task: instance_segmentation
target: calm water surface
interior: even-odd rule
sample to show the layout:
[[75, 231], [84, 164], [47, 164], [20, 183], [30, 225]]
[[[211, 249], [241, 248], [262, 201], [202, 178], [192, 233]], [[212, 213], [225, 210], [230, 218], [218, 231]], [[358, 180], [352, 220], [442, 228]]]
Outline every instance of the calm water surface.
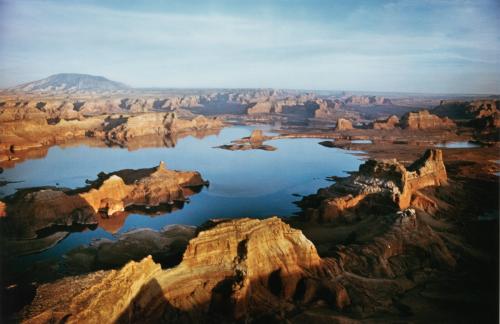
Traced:
[[[331, 184], [324, 177], [335, 175], [342, 176], [345, 172], [357, 169], [361, 160], [351, 152], [319, 145], [320, 139], [287, 139], [268, 141], [267, 144], [277, 147], [277, 151], [231, 151], [213, 148], [248, 135], [253, 127], [233, 127], [223, 129], [220, 134], [198, 139], [189, 136], [179, 141], [175, 148], [145, 148], [132, 151], [120, 148], [106, 148], [79, 146], [66, 148], [52, 147], [45, 158], [18, 163], [15, 168], [5, 170], [2, 178], [23, 183], [12, 183], [0, 189], [0, 195], [12, 194], [17, 188], [48, 185], [56, 185], [73, 188], [84, 186], [86, 179], [94, 179], [100, 171], [109, 172], [127, 168], [142, 168], [156, 166], [161, 161], [165, 161], [168, 168], [180, 170], [195, 170], [200, 172], [205, 180], [210, 180], [210, 186], [190, 197], [191, 201], [179, 210], [154, 217], [132, 214], [128, 216], [118, 234], [138, 228], [150, 228], [158, 230], [167, 225], [175, 224], [198, 225], [211, 218], [235, 218], [246, 217], [263, 218], [271, 215], [290, 216], [299, 210], [292, 202], [301, 199], [293, 194], [305, 195], [315, 193], [318, 189]], [[114, 235], [101, 228], [72, 233], [53, 248], [37, 254], [23, 257], [25, 263], [48, 258], [59, 257], [73, 248], [100, 238], [114, 239]]]
[[435, 145], [436, 147], [453, 148], [476, 148], [481, 146], [478, 144], [467, 141], [454, 141], [456, 142], [451, 142], [439, 143]]

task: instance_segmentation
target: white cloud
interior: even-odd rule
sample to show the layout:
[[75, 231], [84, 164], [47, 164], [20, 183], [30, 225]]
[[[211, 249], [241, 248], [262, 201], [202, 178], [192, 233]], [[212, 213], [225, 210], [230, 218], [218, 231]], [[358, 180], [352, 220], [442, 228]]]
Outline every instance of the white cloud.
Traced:
[[[430, 91], [442, 88], [455, 92], [500, 92], [498, 78], [486, 72], [500, 72], [499, 24], [485, 8], [492, 8], [488, 2], [445, 1], [428, 5], [436, 10], [422, 8], [422, 1], [391, 1], [383, 6], [358, 6], [348, 13], [332, 13], [332, 19], [318, 20], [269, 13], [261, 17], [235, 12], [143, 12], [119, 10], [87, 5], [71, 5], [53, 2], [31, 1], [2, 3], [0, 41], [0, 67], [2, 74], [0, 85], [8, 85], [59, 72], [81, 72], [105, 75], [136, 86], [231, 87], [346, 88], [409, 91]], [[471, 84], [454, 82], [456, 75], [465, 76]], [[451, 84], [439, 84], [445, 80]]]

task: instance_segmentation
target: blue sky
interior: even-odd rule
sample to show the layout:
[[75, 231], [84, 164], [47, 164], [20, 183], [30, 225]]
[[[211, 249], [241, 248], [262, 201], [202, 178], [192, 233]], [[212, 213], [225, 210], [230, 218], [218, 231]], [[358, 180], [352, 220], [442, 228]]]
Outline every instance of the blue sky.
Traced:
[[138, 87], [269, 87], [278, 88], [449, 93], [500, 93], [500, 0], [459, 1], [455, 0], [331, 1], [310, 0], [250, 1], [215, 1], [71, 1], [10, 1], [0, 0], [0, 87], [6, 87], [63, 72], [86, 73], [100, 75]]

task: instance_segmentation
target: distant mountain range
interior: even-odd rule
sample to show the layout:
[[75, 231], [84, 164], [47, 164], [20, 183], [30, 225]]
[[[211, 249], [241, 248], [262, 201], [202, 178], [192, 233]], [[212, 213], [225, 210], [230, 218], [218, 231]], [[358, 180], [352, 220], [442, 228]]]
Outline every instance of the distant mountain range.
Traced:
[[11, 88], [11, 90], [24, 91], [28, 92], [33, 91], [41, 92], [48, 91], [108, 91], [129, 89], [128, 86], [119, 82], [113, 81], [101, 76], [97, 76], [85, 74], [67, 73], [63, 73], [59, 74], [56, 74], [40, 80], [30, 82]]

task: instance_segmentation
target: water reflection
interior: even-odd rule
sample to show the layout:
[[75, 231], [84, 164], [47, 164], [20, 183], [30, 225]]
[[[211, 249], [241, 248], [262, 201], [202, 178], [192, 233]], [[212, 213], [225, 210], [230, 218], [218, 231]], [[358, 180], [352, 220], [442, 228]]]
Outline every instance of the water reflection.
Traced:
[[267, 142], [279, 149], [271, 152], [258, 150], [242, 151], [228, 151], [213, 148], [248, 135], [254, 127], [239, 126], [224, 129], [218, 133], [200, 136], [189, 136], [177, 141], [173, 147], [167, 148], [162, 140], [147, 138], [128, 143], [127, 149], [89, 144], [58, 146], [50, 148], [44, 158], [20, 162], [13, 168], [5, 170], [3, 176], [6, 180], [25, 181], [21, 183], [10, 183], [0, 189], [0, 195], [12, 194], [17, 188], [50, 185], [73, 188], [84, 186], [86, 179], [94, 179], [99, 172], [110, 172], [127, 168], [136, 169], [150, 167], [164, 160], [170, 169], [199, 171], [205, 179], [210, 181], [210, 186], [199, 193], [190, 197], [190, 202], [182, 207], [166, 211], [157, 210], [152, 218], [150, 211], [128, 210], [124, 213], [99, 220], [98, 229], [69, 233], [62, 241], [41, 253], [25, 256], [16, 261], [21, 265], [28, 265], [34, 262], [59, 257], [78, 246], [103, 238], [115, 240], [114, 236], [139, 228], [149, 228], [157, 230], [171, 224], [198, 225], [211, 218], [267, 217], [271, 215], [288, 216], [292, 215], [299, 210], [293, 203], [297, 199], [296, 195], [308, 195], [328, 185], [327, 176], [343, 176], [345, 172], [357, 169], [361, 162], [352, 152], [318, 146], [319, 139], [284, 139], [274, 140]]
[[475, 148], [480, 147], [480, 145], [469, 141], [456, 141], [452, 142], [449, 142], [439, 143], [435, 145], [436, 147], [449, 148]]

